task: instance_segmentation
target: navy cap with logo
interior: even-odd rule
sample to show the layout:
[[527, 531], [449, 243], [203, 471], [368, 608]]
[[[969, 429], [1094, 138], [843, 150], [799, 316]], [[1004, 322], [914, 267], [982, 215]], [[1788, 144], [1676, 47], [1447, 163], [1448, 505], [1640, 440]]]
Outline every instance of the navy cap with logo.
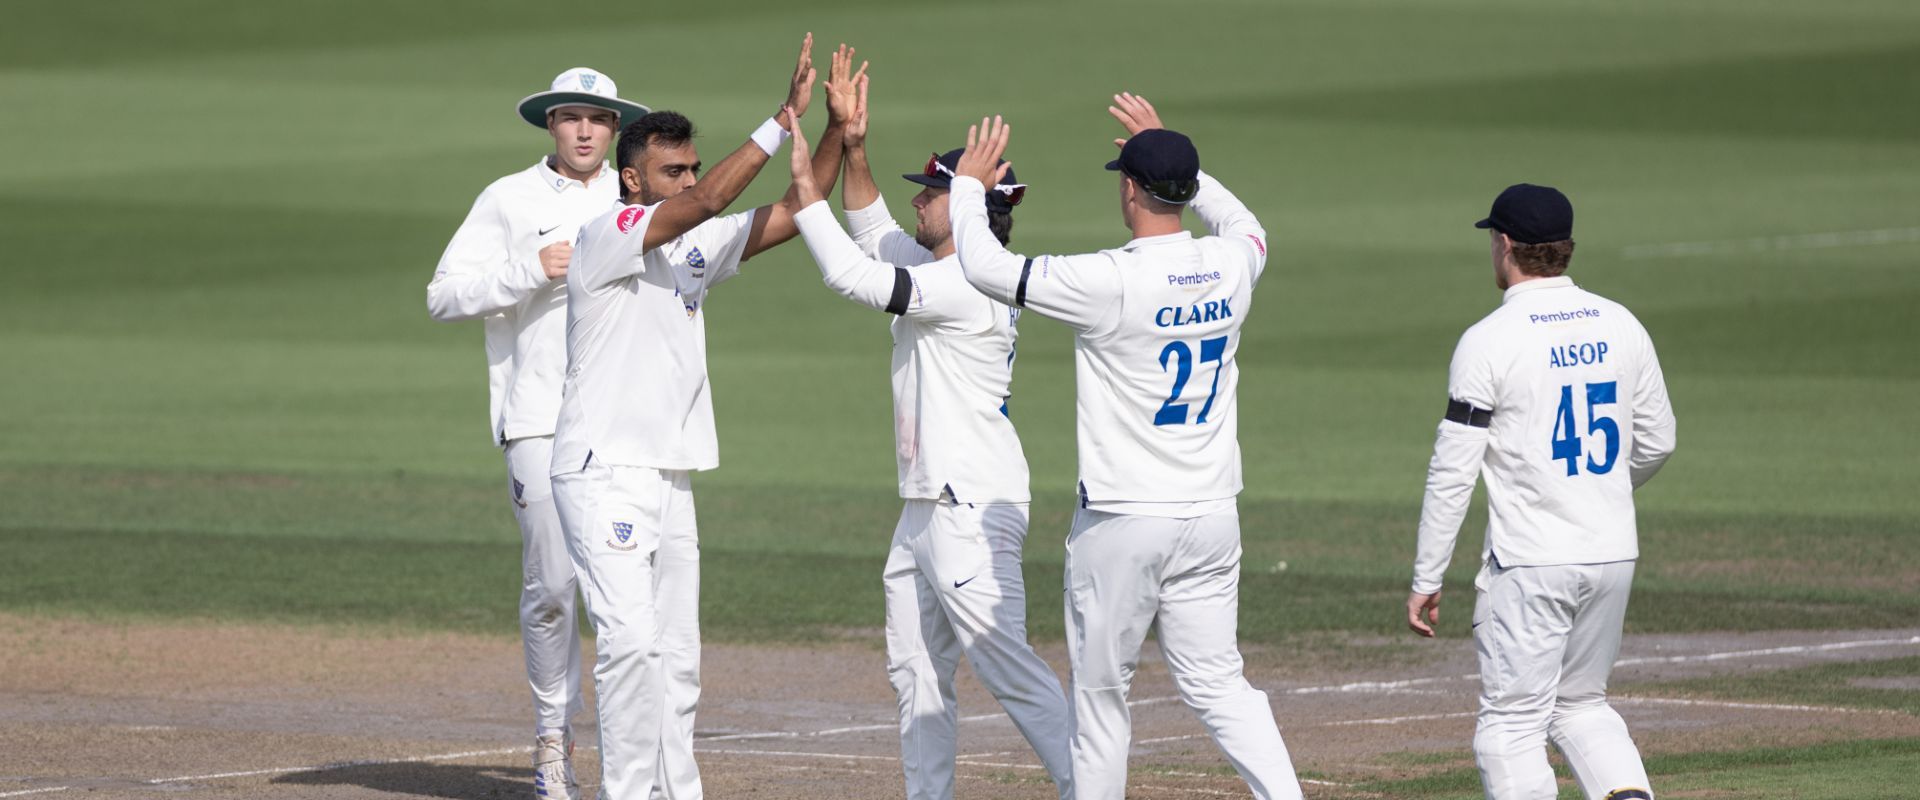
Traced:
[[1189, 137], [1175, 131], [1164, 129], [1149, 129], [1137, 133], [1126, 141], [1118, 158], [1107, 163], [1106, 169], [1120, 171], [1147, 191], [1149, 195], [1163, 202], [1179, 205], [1189, 202], [1197, 192], [1200, 167], [1198, 153]]
[[[925, 186], [944, 189], [949, 188], [956, 174], [955, 170], [964, 149], [954, 149], [944, 154], [932, 155], [921, 173], [902, 175], [906, 180]], [[989, 189], [987, 193], [987, 203], [990, 209], [1002, 212], [1009, 212], [1023, 200], [1027, 185], [1017, 183], [1015, 173], [1010, 167], [999, 183]]]
[[1496, 199], [1487, 218], [1475, 223], [1475, 227], [1500, 231], [1515, 241], [1527, 244], [1538, 244], [1572, 239], [1573, 209], [1569, 199], [1555, 188], [1522, 183], [1509, 186]]

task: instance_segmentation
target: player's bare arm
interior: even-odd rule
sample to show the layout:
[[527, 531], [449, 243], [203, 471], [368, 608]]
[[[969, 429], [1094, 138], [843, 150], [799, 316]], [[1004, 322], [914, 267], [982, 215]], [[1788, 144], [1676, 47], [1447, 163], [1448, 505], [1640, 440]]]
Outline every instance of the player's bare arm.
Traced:
[[[721, 212], [736, 199], [770, 159], [769, 150], [754, 141], [749, 140], [716, 164], [710, 172], [691, 188], [661, 203], [646, 230], [644, 248], [649, 250], [673, 240]], [[810, 101], [816, 73], [811, 60], [812, 34], [808, 33], [804, 39], [789, 86], [789, 92], [780, 112], [797, 118], [803, 116]]]
[[[856, 51], [843, 43], [831, 56], [828, 79], [824, 86], [829, 110], [829, 121], [811, 161], [811, 177], [822, 197], [831, 193], [842, 166], [845, 127], [855, 113], [860, 100], [860, 86], [866, 79], [867, 64], [863, 61], [857, 73], [851, 70]], [[793, 214], [810, 203], [801, 201], [792, 185], [780, 201], [757, 209], [742, 260], [785, 242], [799, 233], [793, 219]]]
[[993, 186], [1011, 165], [999, 163], [1010, 139], [1010, 127], [998, 116], [970, 126], [963, 151], [955, 166], [955, 180], [949, 206], [954, 241], [963, 271], [969, 283], [991, 298], [1010, 305], [1021, 306], [1017, 289], [1018, 277], [1025, 259], [1006, 250], [988, 230], [985, 217], [984, 194], [975, 196], [971, 185], [962, 183], [963, 178], [975, 181], [984, 189]]
[[843, 143], [845, 150], [845, 180], [842, 191], [842, 209], [853, 210], [867, 208], [879, 199], [879, 190], [873, 178], [865, 144], [868, 126], [868, 81], [864, 73], [859, 82], [857, 99], [854, 114], [843, 131]]
[[791, 138], [790, 145], [790, 166], [792, 183], [790, 192], [802, 209], [824, 199], [824, 194], [820, 188], [813, 167], [813, 160], [809, 156], [809, 146], [797, 119], [789, 114], [786, 119]]

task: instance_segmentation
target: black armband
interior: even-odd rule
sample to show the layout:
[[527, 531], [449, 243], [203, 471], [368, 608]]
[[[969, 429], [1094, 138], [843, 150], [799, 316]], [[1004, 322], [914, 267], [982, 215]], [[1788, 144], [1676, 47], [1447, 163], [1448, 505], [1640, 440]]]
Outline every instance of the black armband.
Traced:
[[1444, 420], [1479, 428], [1489, 428], [1493, 410], [1476, 408], [1468, 402], [1450, 398]]
[[908, 309], [912, 293], [912, 279], [907, 269], [896, 267], [894, 272], [895, 280], [891, 296], [887, 305], [884, 310], [888, 313], [896, 315], [904, 315]]

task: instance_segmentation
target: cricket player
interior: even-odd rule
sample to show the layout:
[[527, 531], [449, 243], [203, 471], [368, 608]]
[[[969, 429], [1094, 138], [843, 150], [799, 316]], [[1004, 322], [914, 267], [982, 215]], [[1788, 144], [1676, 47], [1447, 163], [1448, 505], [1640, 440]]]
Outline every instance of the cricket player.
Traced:
[[[990, 232], [984, 199], [1010, 134], [998, 117], [970, 131], [949, 198], [953, 239], [968, 282], [995, 300], [1062, 321], [1075, 331], [1080, 506], [1067, 542], [1067, 638], [1072, 669], [1072, 769], [1079, 800], [1122, 800], [1132, 728], [1126, 698], [1147, 629], [1158, 619], [1158, 640], [1177, 688], [1257, 798], [1301, 798], [1301, 790], [1266, 696], [1245, 681], [1236, 639], [1240, 542], [1236, 497], [1242, 486], [1236, 430], [1237, 344], [1266, 256], [1263, 230], [1249, 210], [1199, 166], [1198, 154], [1188, 137], [1164, 128], [1149, 102], [1123, 93], [1109, 109], [1131, 135], [1107, 169], [1118, 171], [1122, 218], [1135, 237], [1121, 248], [1082, 255], [1025, 257], [1008, 252]], [[1182, 212], [1189, 204], [1214, 235], [1194, 239], [1182, 226]]]
[[1419, 635], [1433, 637], [1445, 572], [1478, 478], [1486, 479], [1489, 516], [1472, 623], [1483, 685], [1474, 749], [1488, 797], [1497, 800], [1551, 800], [1558, 792], [1544, 747], [1549, 737], [1561, 749], [1585, 795], [1593, 800], [1652, 800], [1649, 779], [1623, 720], [1606, 702], [1606, 684], [1618, 649], [1638, 549], [1633, 492], [1659, 470], [1674, 449], [1676, 424], [1651, 338], [1625, 307], [1578, 287], [1565, 274], [1573, 249], [1573, 208], [1561, 191], [1519, 183], [1502, 192], [1478, 227], [1489, 230], [1495, 285], [1504, 291], [1502, 305], [1466, 331], [1454, 351], [1448, 379], [1448, 403], [1429, 466], [1406, 622]]
[[524, 543], [520, 616], [525, 661], [536, 715], [535, 783], [548, 797], [569, 797], [572, 792], [570, 719], [581, 710], [580, 643], [575, 612], [575, 573], [552, 497], [548, 475], [565, 363], [564, 280], [579, 225], [600, 214], [618, 198], [618, 179], [604, 161], [619, 125], [649, 112], [645, 106], [621, 99], [611, 78], [580, 66], [561, 73], [548, 90], [523, 99], [517, 108], [522, 119], [549, 132], [555, 150], [530, 167], [499, 179], [483, 190], [445, 251], [427, 291], [429, 314], [439, 322], [483, 318], [489, 371], [491, 440], [505, 450], [509, 491]]
[[[843, 201], [854, 235], [843, 232], [809, 173], [804, 137], [793, 131], [792, 170], [802, 209], [795, 218], [829, 288], [855, 302], [892, 315], [892, 375], [899, 491], [905, 501], [884, 572], [888, 671], [899, 705], [902, 764], [908, 800], [949, 800], [953, 797], [958, 711], [954, 680], [962, 652], [1038, 754], [1063, 798], [1073, 797], [1065, 698], [1056, 675], [1026, 640], [1022, 551], [1029, 519], [1028, 467], [1008, 407], [1019, 311], [973, 290], [960, 269], [948, 223], [947, 198], [959, 150], [929, 159], [922, 172], [902, 176], [924, 188], [912, 199], [919, 221], [912, 237], [895, 224], [873, 180], [866, 156], [866, 84], [863, 78], [854, 116], [845, 131], [846, 173]], [[1003, 244], [1011, 232], [1011, 213], [1026, 192], [1009, 171], [987, 196], [988, 215]]]
[[[781, 202], [717, 219], [786, 138], [787, 126], [772, 118], [702, 179], [690, 121], [675, 112], [654, 112], [626, 126], [616, 148], [625, 201], [583, 226], [568, 280], [567, 369], [551, 467], [556, 501], [599, 642], [596, 669], [604, 798], [644, 800], [657, 785], [672, 800], [701, 797], [702, 790], [691, 746], [699, 690], [698, 547], [690, 472], [717, 467], [718, 455], [706, 367], [703, 305], [710, 288], [737, 274], [740, 262], [797, 234], [792, 215], [798, 206], [791, 188]], [[832, 119], [814, 161], [817, 182], [831, 187], [840, 169], [841, 135], [855, 98], [845, 64], [853, 55], [845, 46], [835, 53], [828, 94]], [[796, 122], [806, 110], [815, 78], [809, 33], [802, 47], [781, 113]]]

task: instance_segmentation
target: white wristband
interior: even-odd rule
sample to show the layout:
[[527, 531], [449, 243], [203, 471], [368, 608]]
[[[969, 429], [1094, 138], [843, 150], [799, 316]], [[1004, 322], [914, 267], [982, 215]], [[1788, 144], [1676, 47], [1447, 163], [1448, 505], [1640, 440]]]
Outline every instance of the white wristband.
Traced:
[[780, 146], [791, 134], [775, 117], [770, 117], [757, 128], [750, 136], [751, 141], [762, 149], [770, 158], [776, 154]]

